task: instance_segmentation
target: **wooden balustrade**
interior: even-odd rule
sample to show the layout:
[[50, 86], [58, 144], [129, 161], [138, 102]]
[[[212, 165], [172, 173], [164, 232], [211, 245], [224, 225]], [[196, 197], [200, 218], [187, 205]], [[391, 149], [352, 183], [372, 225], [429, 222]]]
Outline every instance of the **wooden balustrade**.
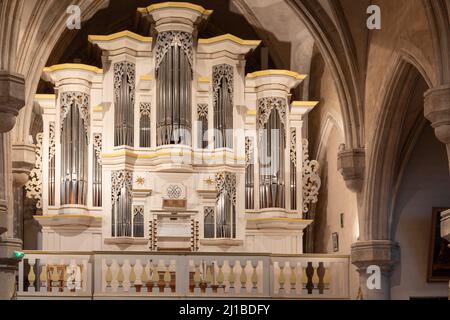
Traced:
[[82, 299], [133, 298], [183, 297], [188, 298], [250, 298], [331, 299], [347, 299], [349, 295], [349, 260], [348, 256], [282, 255], [254, 255], [231, 253], [210, 254], [206, 253], [128, 253], [112, 252], [69, 254], [62, 252], [51, 253], [35, 252], [26, 252], [24, 259], [19, 266], [18, 299], [35, 298], [78, 298]]

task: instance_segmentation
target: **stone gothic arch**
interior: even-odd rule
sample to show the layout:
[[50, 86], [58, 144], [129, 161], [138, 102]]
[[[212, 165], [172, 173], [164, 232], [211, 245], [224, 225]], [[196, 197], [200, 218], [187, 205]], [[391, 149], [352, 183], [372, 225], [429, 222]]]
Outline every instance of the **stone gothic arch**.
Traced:
[[321, 5], [314, 0], [299, 1], [299, 0], [288, 1], [308, 28], [333, 75], [340, 101], [345, 132], [346, 145], [348, 149], [359, 149], [364, 147], [363, 89], [361, 86], [360, 76], [357, 64], [357, 59], [351, 34], [348, 31], [348, 26], [342, 12], [342, 8], [337, 3], [333, 2], [332, 10], [339, 24], [338, 28]]
[[395, 202], [395, 186], [401, 178], [399, 158], [402, 145], [400, 138], [402, 130], [406, 129], [403, 124], [408, 108], [408, 103], [417, 81], [422, 78], [428, 87], [432, 86], [431, 77], [425, 73], [425, 69], [414, 57], [403, 52], [398, 52], [392, 64], [391, 74], [383, 86], [380, 103], [382, 112], [378, 116], [374, 143], [368, 155], [368, 164], [364, 194], [364, 204], [360, 218], [361, 224], [360, 229], [361, 240], [391, 240], [392, 208]]

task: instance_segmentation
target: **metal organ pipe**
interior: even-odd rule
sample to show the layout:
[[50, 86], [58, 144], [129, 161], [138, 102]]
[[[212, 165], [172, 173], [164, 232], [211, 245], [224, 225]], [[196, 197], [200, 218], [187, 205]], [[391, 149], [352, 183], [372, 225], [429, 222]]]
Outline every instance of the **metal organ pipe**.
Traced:
[[61, 138], [61, 204], [66, 205], [75, 204], [86, 205], [87, 181], [88, 172], [87, 174], [88, 163], [87, 154], [88, 140], [87, 123], [84, 122], [89, 120], [87, 113], [89, 97], [85, 94], [80, 92], [64, 92], [61, 101], [63, 111], [66, 115], [62, 125]]
[[254, 209], [254, 153], [253, 149], [254, 145], [254, 140], [250, 137], [246, 137], [245, 146], [246, 160], [245, 183], [245, 199], [246, 209]]
[[260, 146], [260, 208], [285, 208], [285, 198], [284, 153], [286, 142], [285, 128], [281, 121], [278, 111], [273, 109], [267, 122], [264, 126], [262, 140]]
[[214, 114], [215, 144], [215, 148], [233, 148], [233, 79], [234, 81], [233, 67], [226, 64], [221, 64], [213, 67]]
[[115, 106], [115, 146], [133, 146], [134, 142], [134, 121], [135, 81], [135, 64], [128, 62], [122, 62], [114, 64], [114, 84]]
[[[165, 52], [157, 68], [157, 146], [177, 144], [191, 145], [190, 137], [191, 123], [191, 90], [193, 73], [191, 64], [183, 46], [180, 42], [179, 37], [189, 37], [180, 32], [176, 33], [168, 32], [158, 35], [158, 42], [161, 47], [163, 41], [172, 41]], [[173, 40], [178, 38], [178, 41]]]

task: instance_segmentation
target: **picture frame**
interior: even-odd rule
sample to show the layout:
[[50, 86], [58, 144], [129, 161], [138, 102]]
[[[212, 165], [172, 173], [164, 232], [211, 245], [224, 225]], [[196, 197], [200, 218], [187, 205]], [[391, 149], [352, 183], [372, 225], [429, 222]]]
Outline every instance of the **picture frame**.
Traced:
[[442, 212], [448, 210], [448, 208], [441, 208], [436, 207], [432, 208], [431, 225], [428, 266], [427, 277], [427, 282], [450, 282], [450, 253], [449, 242], [441, 237], [440, 217]]
[[339, 250], [339, 234], [336, 232], [332, 234], [333, 251], [336, 252], [340, 251]]

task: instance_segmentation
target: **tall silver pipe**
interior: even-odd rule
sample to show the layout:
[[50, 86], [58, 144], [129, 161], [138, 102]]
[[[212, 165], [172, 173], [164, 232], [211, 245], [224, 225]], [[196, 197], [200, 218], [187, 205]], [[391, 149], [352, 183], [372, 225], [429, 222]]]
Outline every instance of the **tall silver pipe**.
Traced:
[[134, 142], [134, 118], [135, 74], [135, 66], [133, 63], [125, 62], [121, 62], [114, 65], [115, 79], [114, 89], [115, 93], [115, 146], [133, 146]]
[[[68, 110], [61, 134], [61, 204], [86, 204], [87, 178], [87, 152], [88, 140], [84, 122], [81, 116], [77, 99], [74, 98], [69, 100]], [[74, 93], [75, 96], [80, 93]]]
[[285, 187], [284, 166], [286, 138], [285, 135], [284, 128], [277, 110], [273, 109], [268, 121], [264, 127], [263, 136], [260, 146], [260, 208], [285, 208]]
[[189, 136], [186, 131], [190, 131], [191, 115], [191, 100], [190, 96], [191, 92], [192, 72], [191, 66], [185, 53], [177, 44], [169, 48], [160, 65], [157, 72], [157, 97], [158, 101], [157, 116], [157, 142], [158, 146], [162, 145], [177, 144], [183, 144], [190, 145], [192, 141], [188, 141]]

